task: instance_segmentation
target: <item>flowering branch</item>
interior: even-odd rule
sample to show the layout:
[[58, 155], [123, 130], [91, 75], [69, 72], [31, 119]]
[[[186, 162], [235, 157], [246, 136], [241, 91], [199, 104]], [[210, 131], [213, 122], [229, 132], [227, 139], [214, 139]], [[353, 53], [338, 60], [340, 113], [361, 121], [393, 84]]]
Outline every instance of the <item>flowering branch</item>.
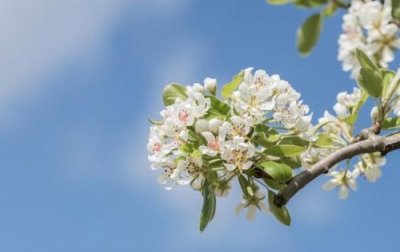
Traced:
[[[203, 84], [196, 83], [188, 86], [173, 83], [166, 86], [163, 92], [164, 108], [161, 112], [161, 121], [151, 121], [148, 149], [152, 169], [161, 171], [157, 181], [169, 189], [179, 185], [189, 185], [203, 195], [203, 206], [201, 211], [199, 228], [202, 232], [214, 217], [217, 205], [217, 198], [227, 196], [233, 185], [240, 185], [242, 198], [235, 210], [237, 214], [246, 209], [246, 218], [252, 221], [257, 211], [270, 212], [283, 224], [290, 225], [291, 217], [285, 205], [296, 193], [323, 173], [329, 173], [330, 180], [323, 185], [324, 190], [338, 189], [340, 199], [348, 199], [349, 189], [357, 190], [357, 177], [363, 176], [370, 182], [376, 182], [382, 175], [381, 167], [386, 163], [385, 154], [400, 148], [400, 131], [388, 135], [388, 130], [400, 129], [400, 69], [392, 72], [387, 65], [394, 60], [394, 51], [400, 48], [400, 27], [393, 23], [400, 21], [400, 0], [382, 3], [378, 1], [362, 0], [345, 1], [341, 0], [308, 1], [296, 0], [293, 4], [303, 7], [312, 8], [323, 5], [321, 12], [312, 14], [304, 23], [297, 33], [299, 51], [306, 56], [315, 45], [321, 31], [324, 18], [331, 16], [339, 8], [349, 9], [343, 17], [343, 32], [339, 39], [339, 58], [344, 71], [351, 71], [351, 78], [356, 79], [358, 85], [350, 92], [340, 92], [337, 96], [337, 102], [333, 107], [334, 115], [326, 110], [314, 125], [309, 107], [301, 101], [301, 95], [286, 81], [275, 74], [269, 75], [263, 69], [253, 72], [251, 67], [242, 70], [218, 92], [216, 79], [206, 78]], [[370, 113], [372, 126], [361, 131], [358, 135], [353, 134], [362, 108], [369, 97], [374, 104]], [[285, 4], [293, 1], [281, 0], [266, 0], [275, 4]], [[299, 173], [293, 171], [300, 168], [305, 169]], [[386, 136], [378, 136], [382, 131]], [[349, 162], [354, 157], [357, 161]]]
[[395, 134], [395, 135], [383, 137], [378, 136], [370, 137], [367, 139], [349, 145], [334, 152], [318, 162], [309, 169], [305, 170], [294, 177], [292, 179], [285, 188], [280, 191], [275, 197], [274, 202], [278, 207], [285, 205], [298, 191], [322, 174], [328, 172], [330, 168], [342, 161], [349, 159], [357, 155], [376, 152], [380, 152], [384, 155], [395, 150], [400, 149], [400, 134]]

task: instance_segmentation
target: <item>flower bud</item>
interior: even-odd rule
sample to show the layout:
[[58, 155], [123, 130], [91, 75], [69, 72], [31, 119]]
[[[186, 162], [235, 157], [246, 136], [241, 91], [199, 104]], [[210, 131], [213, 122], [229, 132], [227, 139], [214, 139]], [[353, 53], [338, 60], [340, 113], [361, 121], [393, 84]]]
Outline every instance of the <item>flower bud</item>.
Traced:
[[217, 80], [212, 78], [206, 78], [204, 81], [204, 85], [206, 90], [210, 93], [214, 95], [216, 94], [217, 82]]
[[373, 122], [376, 122], [378, 118], [378, 108], [375, 106], [374, 106], [371, 111], [370, 116]]
[[204, 119], [201, 119], [197, 121], [195, 125], [195, 130], [197, 133], [201, 133], [209, 130], [209, 123], [208, 121]]
[[219, 128], [221, 127], [222, 123], [222, 121], [218, 119], [214, 118], [209, 121], [209, 128], [212, 133], [217, 134], [218, 134]]

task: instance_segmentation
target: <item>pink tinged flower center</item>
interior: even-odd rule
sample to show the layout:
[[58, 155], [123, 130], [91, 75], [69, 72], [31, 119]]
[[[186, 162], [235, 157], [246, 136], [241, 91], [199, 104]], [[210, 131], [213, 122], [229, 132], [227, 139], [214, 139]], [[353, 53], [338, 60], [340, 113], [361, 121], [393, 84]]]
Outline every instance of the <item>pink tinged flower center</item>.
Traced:
[[153, 152], [157, 152], [161, 151], [161, 147], [162, 147], [160, 143], [155, 143], [153, 146]]
[[186, 110], [182, 110], [179, 114], [179, 116], [178, 116], [180, 121], [185, 122], [187, 122], [189, 115], [189, 114]]
[[216, 140], [212, 140], [208, 142], [208, 147], [213, 150], [215, 151], [219, 150], [220, 146], [219, 144]]

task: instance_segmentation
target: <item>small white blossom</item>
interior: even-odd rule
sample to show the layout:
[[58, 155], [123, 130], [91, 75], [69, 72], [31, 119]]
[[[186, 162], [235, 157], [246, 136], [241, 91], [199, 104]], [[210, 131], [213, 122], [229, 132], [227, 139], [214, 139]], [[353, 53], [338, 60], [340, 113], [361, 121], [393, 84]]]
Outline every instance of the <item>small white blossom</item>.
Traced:
[[339, 199], [347, 199], [349, 194], [349, 188], [351, 188], [354, 192], [357, 188], [357, 184], [356, 179], [358, 175], [358, 171], [355, 171], [343, 170], [341, 171], [330, 171], [328, 175], [332, 177], [330, 180], [323, 185], [323, 189], [327, 191], [331, 190], [335, 188], [338, 188]]
[[355, 165], [355, 169], [361, 174], [365, 176], [366, 179], [370, 182], [376, 182], [381, 176], [382, 175], [381, 168], [386, 162], [386, 158], [382, 157], [380, 153], [373, 153], [369, 154], [366, 154], [361, 156], [360, 161]]
[[215, 195], [218, 197], [226, 197], [228, 196], [230, 191], [232, 187], [232, 184], [230, 182], [226, 182], [224, 181], [220, 183], [219, 182], [217, 186], [214, 190]]
[[182, 160], [179, 161], [177, 166], [173, 173], [171, 174], [171, 178], [175, 180], [178, 184], [182, 185], [186, 185], [190, 183], [196, 178], [201, 178], [199, 179], [201, 180], [196, 182], [196, 186], [202, 185], [204, 180], [204, 176], [201, 174], [201, 170], [203, 163], [201, 157], [187, 157], [186, 159]]
[[221, 144], [221, 143], [219, 139], [215, 137], [213, 133], [207, 131], [202, 133], [203, 137], [205, 138], [207, 142], [207, 146], [200, 146], [199, 148], [203, 155], [204, 154], [210, 156], [215, 156], [220, 152]]
[[261, 201], [265, 199], [265, 194], [258, 190], [253, 196], [243, 196], [243, 199], [241, 203], [239, 203], [235, 209], [235, 212], [238, 216], [243, 209], [247, 208], [247, 210], [246, 217], [248, 221], [254, 220], [257, 209], [259, 209], [265, 212], [266, 213], [270, 212], [269, 211], [268, 207]]
[[236, 136], [231, 140], [226, 141], [222, 147], [221, 156], [222, 160], [225, 160], [224, 165], [228, 171], [239, 170], [240, 172], [244, 170], [248, 170], [252, 166], [253, 162], [251, 159], [255, 153], [255, 147], [250, 143], [246, 143], [242, 137]]

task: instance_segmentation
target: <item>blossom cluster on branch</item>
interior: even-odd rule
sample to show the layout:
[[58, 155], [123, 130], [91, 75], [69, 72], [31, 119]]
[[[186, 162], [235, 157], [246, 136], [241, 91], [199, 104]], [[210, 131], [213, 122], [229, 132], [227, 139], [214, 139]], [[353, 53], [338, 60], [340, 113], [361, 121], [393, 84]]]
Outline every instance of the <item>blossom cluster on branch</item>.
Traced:
[[354, 78], [357, 76], [361, 67], [357, 60], [355, 53], [355, 49], [361, 49], [370, 57], [374, 58], [379, 66], [387, 68], [389, 63], [394, 60], [394, 50], [400, 48], [400, 40], [398, 36], [399, 31], [399, 27], [393, 22], [391, 2], [386, 0], [383, 4], [379, 1], [368, 1], [353, 0], [347, 14], [343, 15], [343, 23], [342, 27], [343, 31], [339, 38], [339, 51], [338, 58], [342, 63], [343, 71], [351, 71]]
[[[247, 68], [241, 71], [218, 91], [216, 79], [206, 78], [202, 84], [198, 83], [189, 86], [173, 83], [166, 86], [163, 92], [164, 107], [159, 121], [150, 120], [151, 124], [149, 141], [147, 146], [152, 169], [161, 171], [157, 180], [169, 190], [178, 185], [189, 185], [195, 190], [200, 191], [203, 197], [203, 206], [200, 218], [200, 231], [204, 230], [215, 214], [217, 198], [227, 196], [235, 184], [241, 188], [242, 198], [235, 211], [247, 210], [247, 219], [252, 220], [257, 212], [269, 212], [284, 224], [289, 225], [291, 220], [288, 210], [284, 205], [294, 194], [313, 179], [323, 173], [328, 173], [329, 180], [322, 186], [324, 190], [337, 189], [340, 199], [348, 198], [350, 190], [357, 190], [357, 179], [362, 177], [371, 182], [376, 182], [382, 175], [381, 167], [386, 163], [385, 153], [400, 148], [400, 141], [386, 150], [361, 141], [377, 139], [380, 133], [397, 134], [394, 130], [400, 128], [400, 69], [396, 72], [389, 69], [387, 64], [394, 60], [394, 52], [400, 45], [395, 13], [396, 7], [400, 16], [400, 1], [384, 2], [354, 0], [350, 3], [324, 0], [320, 3], [328, 5], [320, 14], [316, 14], [307, 19], [298, 33], [300, 53], [309, 53], [316, 41], [315, 35], [320, 33], [322, 18], [332, 15], [338, 7], [348, 9], [343, 18], [343, 32], [339, 39], [339, 58], [345, 71], [351, 71], [356, 83], [351, 92], [339, 92], [332, 112], [326, 111], [314, 124], [309, 108], [301, 99], [300, 93], [278, 75], [268, 75], [266, 71]], [[371, 127], [357, 131], [356, 126], [361, 111], [369, 98], [375, 104], [370, 111]], [[294, 1], [303, 8], [303, 2]], [[271, 0], [276, 4], [282, 0]], [[347, 149], [352, 153], [342, 153]]]

